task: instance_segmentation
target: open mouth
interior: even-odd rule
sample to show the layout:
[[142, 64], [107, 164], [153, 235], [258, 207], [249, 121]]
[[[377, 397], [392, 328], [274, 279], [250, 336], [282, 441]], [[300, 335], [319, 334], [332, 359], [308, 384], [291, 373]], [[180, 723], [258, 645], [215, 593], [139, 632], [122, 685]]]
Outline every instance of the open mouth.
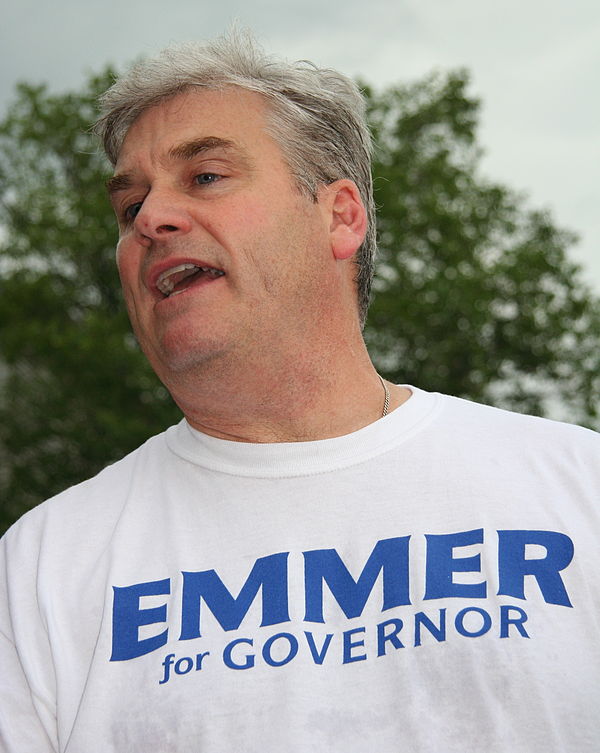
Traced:
[[156, 287], [166, 298], [182, 292], [201, 280], [213, 280], [224, 275], [223, 271], [215, 268], [196, 265], [192, 263], [185, 263], [176, 266], [164, 271], [158, 278], [156, 282]]

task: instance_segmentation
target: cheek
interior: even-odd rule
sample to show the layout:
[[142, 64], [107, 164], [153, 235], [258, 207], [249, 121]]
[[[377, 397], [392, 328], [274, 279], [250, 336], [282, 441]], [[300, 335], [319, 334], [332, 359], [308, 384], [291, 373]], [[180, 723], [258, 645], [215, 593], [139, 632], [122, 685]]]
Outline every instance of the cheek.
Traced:
[[140, 289], [138, 282], [139, 278], [139, 268], [140, 260], [134, 250], [127, 247], [127, 242], [119, 241], [116, 250], [116, 262], [121, 284], [123, 296], [132, 326], [138, 337], [141, 337], [138, 304], [138, 300]]
[[124, 243], [122, 239], [120, 239], [117, 244], [115, 254], [115, 258], [119, 274], [122, 275], [122, 271], [124, 260]]
[[117, 245], [116, 250], [116, 262], [118, 271], [124, 290], [131, 288], [132, 284], [138, 276], [139, 262], [134, 252], [131, 248], [127, 248], [128, 243], [124, 240], [120, 240]]

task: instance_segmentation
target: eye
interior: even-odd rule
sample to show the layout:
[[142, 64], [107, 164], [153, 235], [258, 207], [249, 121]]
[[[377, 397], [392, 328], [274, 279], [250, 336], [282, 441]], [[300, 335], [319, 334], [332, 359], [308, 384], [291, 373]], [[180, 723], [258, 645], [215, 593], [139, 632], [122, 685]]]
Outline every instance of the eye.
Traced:
[[142, 206], [142, 202], [136, 202], [126, 207], [123, 213], [124, 218], [128, 222], [132, 222], [135, 218], [139, 212]]
[[215, 173], [206, 172], [194, 176], [194, 181], [199, 185], [205, 185], [213, 183], [221, 179], [222, 176]]

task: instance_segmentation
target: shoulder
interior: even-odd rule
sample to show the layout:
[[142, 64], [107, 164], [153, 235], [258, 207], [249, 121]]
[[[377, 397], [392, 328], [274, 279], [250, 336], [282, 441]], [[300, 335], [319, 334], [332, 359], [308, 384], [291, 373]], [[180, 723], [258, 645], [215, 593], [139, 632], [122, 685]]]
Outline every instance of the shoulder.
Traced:
[[518, 429], [533, 433], [539, 433], [545, 435], [549, 432], [553, 435], [578, 436], [593, 441], [600, 441], [600, 434], [590, 429], [575, 424], [508, 410], [462, 398], [446, 395], [439, 395], [445, 411], [449, 417], [475, 424], [483, 424], [512, 431]]
[[456, 436], [457, 440], [471, 441], [482, 446], [494, 447], [498, 451], [514, 454], [523, 453], [528, 455], [537, 453], [541, 456], [550, 454], [572, 463], [581, 462], [587, 465], [595, 461], [596, 471], [600, 468], [600, 434], [592, 430], [577, 425], [515, 412], [477, 403], [462, 398], [440, 395], [440, 422], [446, 431]]

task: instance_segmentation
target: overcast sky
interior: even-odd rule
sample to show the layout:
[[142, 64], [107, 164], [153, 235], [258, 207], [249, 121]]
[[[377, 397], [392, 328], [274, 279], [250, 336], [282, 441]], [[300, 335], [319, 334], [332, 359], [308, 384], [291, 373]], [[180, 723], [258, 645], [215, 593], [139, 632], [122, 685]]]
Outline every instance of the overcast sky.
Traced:
[[587, 279], [600, 291], [600, 3], [596, 0], [358, 0], [281, 0], [277, 3], [264, 0], [222, 0], [211, 3], [200, 0], [56, 0], [52, 3], [28, 0], [14, 0], [3, 9], [0, 36], [0, 114], [4, 111], [17, 81], [46, 82], [56, 91], [80, 86], [87, 72], [100, 70], [108, 61], [121, 67], [139, 55], [155, 53], [170, 42], [211, 37], [225, 30], [234, 19], [253, 30], [266, 48], [294, 59], [303, 58], [359, 76], [376, 86], [419, 77], [435, 68], [446, 69], [466, 66], [472, 73], [473, 90], [483, 101], [480, 141], [486, 154], [482, 167], [487, 175], [529, 195], [529, 206], [551, 209], [556, 223], [580, 233], [581, 241], [572, 256], [585, 265]]

